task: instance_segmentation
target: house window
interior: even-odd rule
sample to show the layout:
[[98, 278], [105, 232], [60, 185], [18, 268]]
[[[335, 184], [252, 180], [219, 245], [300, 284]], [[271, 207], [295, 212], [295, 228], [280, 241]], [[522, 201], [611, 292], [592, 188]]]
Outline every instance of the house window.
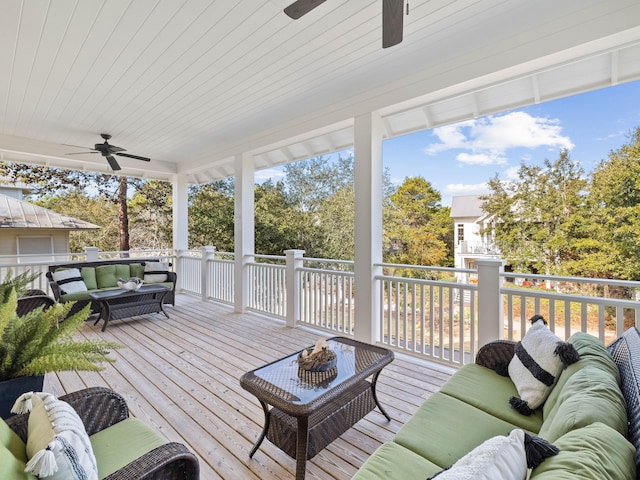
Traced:
[[[17, 246], [18, 262], [22, 263], [27, 262], [52, 261], [53, 259], [54, 248], [53, 237], [51, 236], [17, 236]], [[24, 257], [19, 257], [24, 254]]]
[[457, 227], [457, 231], [458, 243], [464, 241], [464, 224], [458, 224]]

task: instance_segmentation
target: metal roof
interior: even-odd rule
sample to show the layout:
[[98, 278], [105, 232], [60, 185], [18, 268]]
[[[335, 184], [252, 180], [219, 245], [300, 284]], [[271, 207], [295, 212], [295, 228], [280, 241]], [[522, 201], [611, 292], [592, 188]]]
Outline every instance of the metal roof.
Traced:
[[99, 226], [85, 221], [73, 218], [7, 195], [0, 194], [0, 228], [56, 229], [69, 230], [98, 229]]

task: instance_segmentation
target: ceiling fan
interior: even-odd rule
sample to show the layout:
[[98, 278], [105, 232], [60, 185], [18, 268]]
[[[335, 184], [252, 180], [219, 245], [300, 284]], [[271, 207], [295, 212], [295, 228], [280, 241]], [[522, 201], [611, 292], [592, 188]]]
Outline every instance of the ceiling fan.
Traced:
[[[402, 42], [403, 36], [403, 10], [404, 0], [382, 0], [382, 34], [383, 48], [387, 48]], [[293, 19], [298, 19], [326, 1], [327, 0], [297, 0], [284, 9], [284, 13]]]
[[149, 162], [150, 158], [124, 153], [126, 150], [120, 147], [109, 144], [108, 141], [111, 137], [111, 135], [102, 133], [101, 136], [104, 140], [104, 142], [95, 144], [93, 149], [89, 152], [81, 152], [69, 153], [65, 155], [72, 155], [90, 153], [99, 153], [106, 158], [112, 170], [121, 170], [120, 166], [113, 155], [115, 155]]

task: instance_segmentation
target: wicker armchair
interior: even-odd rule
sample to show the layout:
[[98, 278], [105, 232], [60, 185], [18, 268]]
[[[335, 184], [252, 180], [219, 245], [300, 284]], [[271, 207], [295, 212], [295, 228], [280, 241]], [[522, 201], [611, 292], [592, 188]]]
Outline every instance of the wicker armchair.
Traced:
[[18, 302], [16, 310], [18, 316], [22, 316], [37, 308], [42, 307], [46, 309], [53, 305], [56, 302], [44, 292], [40, 290], [28, 290], [23, 297], [18, 298]]
[[[169, 442], [152, 450], [113, 473], [107, 476], [102, 480], [199, 480], [199, 464], [197, 458], [183, 444], [175, 442]], [[100, 387], [93, 387], [59, 397], [68, 403], [76, 410], [83, 422], [87, 432], [90, 436], [128, 418], [130, 413], [124, 398], [109, 389]], [[25, 443], [27, 438], [28, 420], [28, 413], [11, 417], [5, 420], [8, 425]]]
[[496, 340], [481, 347], [477, 353], [475, 363], [493, 370], [497, 373], [503, 376], [508, 376], [508, 366], [514, 354], [516, 342], [507, 340]]

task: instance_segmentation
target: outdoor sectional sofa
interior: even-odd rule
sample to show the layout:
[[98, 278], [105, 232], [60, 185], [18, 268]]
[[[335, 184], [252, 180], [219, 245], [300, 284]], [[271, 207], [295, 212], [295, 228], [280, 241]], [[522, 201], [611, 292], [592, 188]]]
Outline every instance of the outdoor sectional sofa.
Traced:
[[[92, 313], [99, 313], [100, 309], [98, 302], [91, 300], [90, 294], [101, 290], [118, 289], [117, 282], [119, 278], [127, 279], [131, 277], [137, 277], [145, 280], [145, 284], [155, 284], [159, 283], [168, 286], [171, 290], [164, 298], [164, 303], [175, 305], [175, 292], [177, 277], [176, 272], [166, 271], [166, 276], [148, 272], [145, 276], [145, 264], [158, 265], [158, 269], [162, 268], [166, 269], [171, 265], [156, 259], [122, 258], [119, 259], [94, 261], [88, 262], [75, 262], [64, 264], [50, 265], [46, 274], [50, 288], [56, 301], [63, 303], [71, 301], [77, 301], [69, 315], [81, 310], [90, 302]], [[88, 291], [65, 293], [62, 287], [54, 278], [53, 272], [78, 268]], [[164, 277], [164, 281], [156, 281]]]
[[513, 382], [505, 373], [505, 367], [514, 355], [515, 343], [506, 341], [492, 342], [479, 350], [475, 363], [466, 365], [454, 374], [440, 391], [430, 396], [413, 416], [401, 428], [392, 441], [385, 443], [366, 461], [353, 478], [357, 480], [391, 479], [424, 480], [437, 474], [492, 437], [509, 434], [513, 429], [522, 429], [554, 444], [559, 450], [558, 454], [548, 458], [528, 473], [530, 480], [572, 479], [617, 480], [635, 480], [640, 448], [640, 335], [633, 327], [607, 348], [596, 337], [583, 333], [576, 333], [568, 340], [580, 354], [580, 360], [568, 366], [560, 375], [546, 402], [527, 417], [510, 407], [509, 398], [519, 395]]

